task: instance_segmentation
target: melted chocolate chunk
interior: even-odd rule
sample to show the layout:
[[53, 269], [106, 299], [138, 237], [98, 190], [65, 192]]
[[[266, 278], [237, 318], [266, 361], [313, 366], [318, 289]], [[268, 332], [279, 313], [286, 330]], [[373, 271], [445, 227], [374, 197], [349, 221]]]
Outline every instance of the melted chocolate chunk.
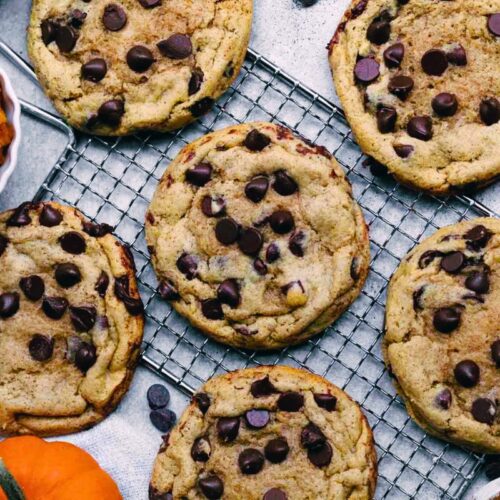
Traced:
[[261, 471], [264, 465], [265, 460], [263, 454], [259, 450], [252, 448], [247, 448], [240, 453], [238, 459], [238, 464], [240, 469], [243, 474], [251, 475], [256, 474]]
[[197, 265], [198, 267], [197, 261], [194, 256], [190, 255], [184, 252], [176, 261], [176, 265], [179, 271], [186, 276], [187, 279], [190, 280], [194, 279], [197, 275]]
[[490, 425], [494, 423], [497, 412], [497, 407], [494, 401], [488, 398], [479, 398], [474, 401], [472, 405], [471, 412], [473, 416], [476, 421]]
[[240, 417], [220, 417], [217, 422], [217, 433], [220, 440], [226, 443], [234, 441], [238, 435], [240, 424]]
[[274, 394], [278, 392], [277, 390], [271, 382], [268, 375], [263, 378], [255, 381], [251, 385], [251, 394], [256, 398], [268, 396]]
[[20, 299], [19, 295], [16, 291], [11, 293], [4, 293], [0, 295], [0, 317], [7, 318], [11, 317], [16, 314], [19, 309], [19, 305]]
[[252, 179], [245, 187], [245, 194], [248, 199], [255, 203], [260, 202], [265, 196], [267, 192], [269, 184], [269, 179], [265, 176], [257, 176]]
[[367, 32], [367, 39], [373, 43], [377, 45], [381, 45], [385, 43], [389, 40], [391, 32], [391, 27], [389, 21], [384, 19], [374, 19], [368, 27]]
[[422, 296], [425, 290], [425, 286], [423, 286], [418, 289], [414, 291], [412, 296], [413, 300], [413, 307], [416, 312], [423, 310], [423, 305]]
[[21, 289], [27, 298], [32, 301], [36, 301], [40, 299], [43, 295], [45, 291], [45, 284], [42, 278], [36, 275], [31, 276], [20, 279], [19, 285]]
[[52, 319], [57, 320], [61, 318], [64, 314], [68, 306], [68, 302], [65, 298], [61, 297], [45, 297], [42, 302], [42, 309], [46, 316]]
[[226, 209], [226, 203], [223, 197], [219, 196], [212, 196], [206, 195], [202, 200], [201, 205], [201, 209], [204, 215], [208, 217], [218, 217], [224, 214]]
[[266, 265], [261, 258], [256, 258], [253, 263], [253, 266], [255, 270], [259, 275], [263, 276], [267, 274], [268, 269]]
[[269, 263], [275, 262], [280, 256], [280, 251], [278, 245], [274, 243], [272, 243], [267, 247], [266, 252], [266, 261]]
[[109, 278], [106, 272], [102, 271], [97, 281], [94, 289], [98, 294], [99, 296], [103, 298], [105, 296], [107, 289], [109, 285]]
[[173, 284], [165, 280], [160, 282], [158, 289], [158, 292], [163, 299], [170, 301], [179, 300], [180, 296]]
[[285, 234], [291, 231], [294, 227], [294, 220], [292, 215], [289, 211], [285, 210], [279, 210], [272, 213], [269, 219], [270, 225], [273, 231], [279, 234]]
[[54, 339], [40, 334], [34, 334], [28, 345], [29, 352], [31, 357], [35, 360], [41, 362], [47, 361], [51, 359], [53, 354], [54, 346]]
[[194, 442], [191, 448], [191, 456], [194, 461], [199, 462], [207, 462], [210, 456], [211, 451], [211, 447], [208, 438], [204, 437], [198, 437]]
[[32, 206], [31, 202], [24, 202], [18, 207], [14, 210], [12, 214], [7, 220], [6, 225], [12, 227], [20, 227], [28, 225], [32, 222], [31, 218], [29, 214], [29, 210], [33, 207]]
[[296, 412], [300, 410], [303, 406], [304, 402], [304, 396], [297, 392], [287, 392], [280, 394], [277, 402], [279, 410], [290, 412]]
[[58, 28], [58, 24], [52, 20], [46, 19], [41, 22], [40, 29], [41, 27], [42, 40], [46, 46], [55, 40], [56, 33]]
[[205, 393], [198, 393], [193, 396], [193, 401], [198, 407], [202, 413], [202, 414], [206, 414], [210, 406], [210, 400], [209, 396]]
[[111, 127], [116, 127], [120, 125], [121, 119], [125, 112], [125, 104], [123, 100], [119, 99], [113, 99], [105, 102], [99, 107], [97, 114], [98, 120], [107, 125]]
[[497, 37], [500, 37], [500, 13], [495, 13], [488, 16], [487, 26], [490, 33]]
[[488, 293], [490, 285], [489, 282], [489, 277], [487, 272], [481, 271], [477, 271], [479, 272], [475, 272], [466, 278], [465, 283], [466, 288], [475, 292], [479, 294], [483, 294]]
[[439, 94], [434, 97], [431, 103], [433, 109], [436, 114], [442, 117], [449, 117], [454, 115], [457, 111], [458, 107], [458, 103], [457, 99], [455, 95], [450, 93], [445, 92]]
[[257, 229], [249, 227], [242, 230], [239, 236], [238, 241], [238, 246], [241, 251], [245, 254], [251, 256], [255, 255], [259, 252], [262, 247], [263, 243], [263, 238], [261, 233]]
[[85, 342], [83, 342], [78, 349], [75, 355], [75, 364], [84, 374], [96, 363], [97, 359], [97, 352], [95, 346]]
[[314, 399], [317, 405], [322, 408], [330, 412], [336, 410], [337, 398], [331, 394], [325, 393], [314, 393]]
[[222, 308], [220, 300], [216, 299], [206, 299], [201, 302], [201, 307], [203, 315], [208, 319], [215, 320], [221, 320], [225, 317]]
[[447, 68], [448, 64], [448, 60], [446, 54], [443, 50], [437, 49], [429, 49], [423, 56], [421, 60], [421, 64], [423, 71], [429, 75], [434, 76], [438, 76], [442, 75]]
[[42, 226], [49, 227], [53, 227], [58, 225], [63, 221], [63, 216], [61, 212], [57, 209], [48, 204], [44, 206], [39, 217], [39, 221]]
[[145, 8], [152, 8], [161, 5], [162, 0], [139, 0], [139, 3]]
[[432, 263], [436, 258], [444, 256], [443, 252], [439, 251], [432, 250], [428, 250], [422, 254], [419, 260], [419, 269], [423, 269]]
[[81, 77], [85, 80], [97, 83], [101, 81], [105, 77], [107, 73], [107, 64], [105, 60], [101, 58], [93, 58], [87, 62], [82, 65], [81, 72]]
[[160, 41], [157, 45], [158, 48], [163, 55], [172, 59], [178, 60], [187, 58], [192, 54], [193, 48], [191, 40], [189, 36], [181, 33], [172, 34], [168, 39]]
[[330, 464], [332, 458], [333, 452], [331, 445], [327, 442], [325, 442], [318, 447], [310, 448], [307, 453], [309, 460], [317, 467], [321, 468], [326, 466]]
[[414, 86], [414, 82], [412, 78], [408, 76], [404, 75], [396, 75], [389, 80], [388, 89], [390, 93], [396, 96], [400, 99], [404, 101], [408, 96], [412, 90]]
[[203, 477], [198, 480], [198, 487], [207, 498], [211, 500], [216, 500], [222, 497], [224, 490], [224, 486], [222, 481], [218, 475], [214, 474], [210, 474], [204, 477]]
[[188, 86], [188, 95], [190, 96], [196, 94], [201, 88], [202, 84], [204, 80], [204, 74], [202, 70], [198, 68], [197, 68], [192, 71], [192, 72], [190, 80]]
[[106, 28], [111, 31], [120, 31], [124, 27], [127, 22], [127, 16], [123, 8], [116, 4], [110, 4], [105, 7], [102, 18], [103, 23]]
[[500, 101], [494, 97], [484, 98], [481, 102], [479, 110], [481, 119], [485, 125], [490, 126], [497, 123], [500, 119]]
[[377, 110], [376, 114], [377, 124], [378, 130], [382, 133], [389, 133], [394, 131], [396, 125], [397, 119], [397, 113], [395, 109], [391, 107], [382, 106]]
[[217, 222], [215, 229], [215, 235], [218, 241], [224, 245], [228, 246], [236, 242], [238, 238], [240, 231], [240, 227], [238, 223], [233, 219], [229, 217], [226, 217]]
[[407, 125], [407, 131], [410, 136], [423, 141], [429, 141], [433, 136], [433, 132], [432, 119], [428, 116], [418, 116], [410, 119]]
[[458, 383], [464, 387], [469, 388], [474, 387], [479, 382], [480, 376], [480, 368], [474, 361], [470, 360], [463, 360], [456, 365], [454, 369], [454, 376]]
[[459, 272], [464, 266], [466, 262], [465, 255], [461, 252], [457, 251], [449, 253], [442, 258], [440, 266], [445, 271], [451, 274], [455, 274]]
[[75, 285], [81, 281], [81, 274], [79, 268], [75, 264], [69, 263], [64, 263], [56, 265], [55, 272], [55, 278], [57, 282], [61, 287], [65, 288], [69, 288]]
[[109, 234], [113, 231], [113, 227], [106, 223], [95, 223], [88, 221], [83, 221], [82, 224], [82, 228], [84, 232], [90, 236], [98, 238], [98, 237], [102, 237]]
[[186, 181], [193, 185], [201, 187], [208, 183], [211, 179], [213, 169], [209, 163], [201, 163], [186, 171], [185, 175]]
[[395, 68], [400, 66], [405, 54], [405, 49], [403, 44], [398, 42], [390, 46], [384, 50], [383, 54], [384, 62], [388, 68]]
[[305, 252], [305, 247], [304, 249], [305, 241], [306, 237], [303, 231], [298, 230], [293, 233], [290, 237], [288, 246], [291, 253], [298, 257], [303, 257]]
[[286, 459], [289, 452], [289, 446], [287, 440], [283, 436], [278, 438], [272, 439], [265, 445], [264, 451], [266, 459], [273, 463], [281, 463]]
[[72, 51], [76, 45], [78, 34], [72, 26], [67, 26], [59, 25], [56, 31], [55, 36], [55, 41], [61, 53], [68, 53]]
[[370, 57], [366, 57], [359, 60], [356, 64], [354, 70], [354, 74], [357, 82], [366, 85], [371, 83], [377, 79], [380, 74], [379, 63]]
[[467, 65], [467, 57], [465, 49], [462, 45], [458, 45], [446, 53], [447, 59], [450, 64], [457, 66], [463, 66]]
[[265, 427], [269, 423], [270, 417], [269, 411], [263, 410], [253, 409], [255, 410], [250, 410], [245, 413], [245, 420], [248, 426], [253, 429], [260, 429]]
[[64, 234], [59, 238], [59, 242], [63, 250], [69, 253], [76, 255], [84, 253], [86, 250], [86, 245], [85, 238], [79, 233], [75, 231], [71, 231]]
[[142, 73], [148, 70], [152, 65], [155, 61], [154, 57], [152, 53], [147, 47], [140, 45], [136, 45], [130, 49], [127, 53], [126, 60], [128, 65], [133, 71], [138, 73]]
[[308, 449], [316, 448], [322, 445], [326, 442], [326, 438], [322, 431], [313, 423], [309, 423], [302, 429], [301, 434], [301, 442], [302, 446]]
[[83, 306], [79, 307], [71, 306], [70, 309], [70, 318], [73, 325], [76, 331], [81, 332], [87, 332], [91, 330], [94, 326], [96, 321], [97, 313], [95, 307], [89, 306]]
[[252, 151], [261, 151], [265, 148], [271, 143], [271, 139], [266, 135], [262, 133], [255, 129], [252, 129], [247, 135], [244, 141], [244, 144], [246, 148]]
[[452, 395], [450, 390], [448, 389], [444, 389], [437, 394], [435, 398], [435, 403], [441, 408], [446, 410], [450, 408], [452, 401]]
[[264, 500], [287, 500], [287, 496], [286, 493], [281, 490], [277, 488], [271, 488], [264, 494], [263, 499]]
[[283, 170], [275, 172], [275, 179], [272, 187], [276, 192], [282, 196], [289, 196], [293, 194], [298, 190], [298, 186], [294, 179], [290, 176]]
[[209, 97], [205, 97], [191, 105], [189, 109], [191, 113], [194, 117], [199, 117], [207, 113], [212, 108], [214, 104], [214, 100]]
[[412, 153], [414, 151], [414, 147], [410, 145], [406, 145], [395, 144], [393, 147], [396, 153], [399, 157], [404, 159], [409, 157]]
[[142, 314], [144, 310], [144, 307], [140, 298], [136, 298], [131, 295], [129, 277], [126, 275], [121, 277], [115, 278], [114, 292], [117, 298], [122, 301], [124, 305], [127, 310], [132, 316], [136, 316]]
[[490, 239], [492, 235], [488, 229], [482, 225], [477, 225], [471, 229], [464, 235], [464, 239], [466, 239], [466, 245], [470, 250], [477, 251], [486, 246]]
[[445, 307], [439, 309], [434, 313], [433, 322], [434, 327], [441, 333], [450, 333], [459, 327], [461, 318], [461, 312], [459, 308], [455, 307]]
[[238, 282], [234, 279], [227, 279], [220, 284], [217, 290], [217, 296], [220, 302], [224, 303], [228, 305], [232, 308], [236, 308], [240, 303], [240, 295]]

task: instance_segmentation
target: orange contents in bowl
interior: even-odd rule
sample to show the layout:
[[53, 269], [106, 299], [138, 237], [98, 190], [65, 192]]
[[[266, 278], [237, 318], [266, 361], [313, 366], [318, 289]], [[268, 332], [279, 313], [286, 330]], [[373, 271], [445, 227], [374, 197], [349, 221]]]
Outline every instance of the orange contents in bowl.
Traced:
[[0, 166], [4, 164], [8, 149], [8, 148], [12, 141], [14, 136], [13, 126], [8, 122], [7, 117], [5, 112], [4, 101], [1, 89], [0, 90]]

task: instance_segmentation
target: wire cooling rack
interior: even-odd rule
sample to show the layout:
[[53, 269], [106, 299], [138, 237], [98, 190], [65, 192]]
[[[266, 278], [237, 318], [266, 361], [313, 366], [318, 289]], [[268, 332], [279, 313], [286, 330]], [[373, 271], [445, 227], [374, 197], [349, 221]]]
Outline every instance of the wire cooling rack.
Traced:
[[[307, 368], [329, 379], [344, 389], [361, 404], [374, 431], [379, 460], [379, 475], [376, 498], [407, 499], [460, 498], [480, 467], [482, 457], [430, 437], [412, 422], [396, 394], [382, 359], [381, 348], [386, 287], [391, 275], [404, 255], [417, 243], [440, 227], [465, 219], [483, 215], [499, 216], [466, 195], [440, 199], [411, 191], [394, 182], [389, 176], [374, 176], [355, 142], [341, 110], [284, 73], [264, 58], [250, 50], [239, 78], [220, 100], [211, 112], [196, 123], [171, 134], [144, 134], [126, 138], [102, 138], [76, 133], [58, 118], [24, 101], [23, 110], [67, 134], [67, 144], [59, 159], [35, 196], [36, 200], [55, 200], [76, 206], [90, 218], [113, 225], [117, 236], [131, 246], [135, 258], [141, 294], [146, 306], [146, 327], [141, 362], [186, 392], [193, 393], [210, 377], [233, 369], [262, 364], [285, 364]], [[307, 138], [327, 147], [344, 167], [370, 227], [372, 257], [370, 274], [362, 294], [344, 315], [321, 334], [299, 346], [272, 353], [256, 353], [225, 347], [206, 338], [179, 316], [156, 293], [157, 281], [149, 261], [143, 226], [145, 212], [156, 186], [164, 171], [183, 146], [211, 130], [251, 120], [267, 120], [281, 123]], [[34, 78], [31, 68], [5, 44], [0, 43], [0, 50], [18, 66]]]

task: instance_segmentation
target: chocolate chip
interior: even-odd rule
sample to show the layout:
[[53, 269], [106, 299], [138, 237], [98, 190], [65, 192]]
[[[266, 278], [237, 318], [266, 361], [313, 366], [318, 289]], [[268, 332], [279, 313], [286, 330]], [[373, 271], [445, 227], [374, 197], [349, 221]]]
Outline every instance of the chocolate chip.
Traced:
[[409, 157], [412, 153], [414, 151], [414, 147], [410, 145], [404, 145], [395, 144], [393, 147], [396, 153], [399, 157], [404, 159]]
[[[89, 221], [82, 221], [82, 227], [83, 231], [90, 236], [95, 237], [102, 237], [109, 234], [113, 231], [113, 227], [108, 224], [104, 223], [96, 223]], [[133, 257], [131, 257], [130, 260], [133, 261]]]
[[227, 279], [218, 286], [217, 292], [217, 296], [220, 302], [224, 303], [228, 305], [232, 308], [237, 308], [240, 302], [240, 298], [239, 285], [235, 279]]
[[32, 222], [31, 218], [29, 215], [29, 211], [32, 207], [31, 202], [24, 202], [18, 207], [14, 210], [11, 216], [7, 219], [6, 225], [12, 227], [20, 227], [28, 225]]
[[130, 291], [130, 286], [129, 277], [127, 275], [115, 278], [114, 291], [117, 298], [122, 301], [126, 309], [132, 316], [136, 316], [142, 314], [144, 310], [144, 307], [140, 298], [133, 297]]
[[212, 174], [212, 166], [208, 163], [201, 163], [186, 171], [186, 174], [185, 174], [187, 182], [196, 186], [202, 187], [210, 181]]
[[201, 307], [203, 315], [208, 319], [215, 320], [221, 320], [225, 317], [222, 309], [221, 302], [217, 299], [207, 299], [202, 301], [201, 302]]
[[416, 138], [420, 140], [427, 141], [431, 139], [433, 135], [432, 124], [432, 119], [428, 116], [418, 116], [410, 119], [407, 125], [407, 131], [410, 136]]
[[497, 98], [493, 97], [489, 97], [482, 100], [480, 104], [480, 115], [482, 122], [488, 126], [492, 125], [496, 123], [500, 120], [500, 102]]
[[259, 275], [263, 276], [267, 274], [268, 269], [266, 265], [261, 258], [256, 258], [253, 263], [253, 266], [255, 270]]
[[327, 442], [325, 442], [317, 447], [308, 449], [308, 457], [311, 462], [314, 465], [319, 468], [324, 467], [330, 464], [332, 458], [333, 452], [331, 445]]
[[322, 431], [313, 423], [309, 423], [302, 429], [301, 434], [301, 443], [304, 448], [310, 449], [318, 447], [326, 442], [326, 438]]
[[78, 349], [75, 355], [75, 364], [84, 374], [96, 363], [97, 359], [97, 352], [95, 346], [86, 342], [83, 342]]
[[258, 253], [262, 247], [263, 243], [263, 238], [261, 234], [257, 229], [253, 228], [246, 228], [242, 230], [238, 240], [238, 247], [244, 254], [252, 256]]
[[244, 144], [246, 148], [252, 151], [261, 151], [271, 143], [271, 139], [266, 135], [262, 133], [255, 129], [252, 129], [247, 135], [244, 141]]
[[210, 406], [210, 400], [209, 396], [205, 393], [198, 393], [193, 396], [193, 401], [195, 402], [202, 413], [202, 414], [206, 414]]
[[488, 16], [487, 27], [488, 25], [488, 30], [495, 36], [500, 37], [500, 13], [495, 13]]
[[136, 45], [130, 49], [127, 53], [126, 60], [129, 67], [134, 71], [138, 73], [142, 73], [148, 70], [155, 61], [154, 57], [152, 53], [147, 47], [140, 45]]
[[106, 293], [107, 289], [109, 285], [109, 278], [106, 272], [102, 271], [97, 281], [94, 289], [95, 289], [100, 297], [104, 297]]
[[98, 110], [98, 119], [103, 123], [112, 127], [117, 127], [120, 123], [123, 116], [125, 112], [125, 108], [124, 101], [120, 99], [113, 99], [103, 103]]
[[389, 40], [391, 32], [391, 27], [390, 23], [386, 20], [381, 20], [375, 19], [369, 24], [367, 31], [367, 39], [373, 43], [377, 45], [381, 45], [385, 43]]
[[191, 105], [189, 109], [191, 113], [194, 117], [199, 117], [207, 113], [212, 108], [214, 104], [214, 100], [209, 97], [205, 97]]
[[201, 208], [204, 215], [208, 217], [216, 217], [220, 216], [224, 214], [226, 209], [226, 203], [223, 197], [219, 196], [212, 196], [206, 195], [202, 200], [201, 204]]
[[384, 62], [388, 68], [394, 68], [399, 67], [404, 57], [405, 51], [404, 45], [401, 43], [395, 43], [384, 50], [383, 54]]
[[480, 374], [480, 368], [474, 361], [470, 360], [463, 360], [456, 365], [454, 369], [454, 375], [458, 383], [464, 387], [469, 388], [474, 387], [479, 382]]
[[234, 243], [238, 239], [239, 231], [239, 225], [233, 218], [227, 217], [217, 222], [215, 229], [215, 234], [218, 241], [224, 245], [230, 245]]
[[457, 66], [463, 66], [467, 65], [467, 57], [465, 49], [462, 45], [458, 45], [446, 53], [447, 59], [450, 64]]
[[245, 420], [248, 426], [253, 429], [260, 429], [265, 427], [269, 423], [270, 417], [269, 411], [263, 410], [254, 409], [246, 412], [245, 415]]
[[279, 463], [283, 462], [286, 458], [288, 454], [289, 450], [289, 446], [287, 441], [285, 437], [280, 437], [271, 440], [267, 443], [264, 449], [265, 456], [270, 462], [275, 463]]
[[274, 243], [272, 243], [267, 247], [266, 252], [266, 261], [269, 263], [275, 262], [280, 256], [280, 250], [278, 245]]
[[282, 196], [288, 196], [294, 194], [298, 190], [298, 186], [294, 179], [290, 176], [283, 170], [275, 172], [275, 178], [274, 182], [272, 186], [275, 191]]
[[491, 356], [497, 367], [500, 368], [500, 340], [495, 340], [491, 345]]
[[176, 420], [176, 416], [174, 412], [165, 408], [160, 409], [150, 412], [150, 419], [153, 425], [159, 430], [164, 433], [170, 431], [174, 425]]
[[378, 78], [380, 74], [379, 67], [379, 63], [370, 57], [366, 57], [359, 60], [356, 64], [354, 70], [354, 74], [356, 79], [359, 83], [366, 84], [372, 83], [374, 81]]
[[44, 206], [40, 214], [39, 219], [40, 224], [46, 227], [53, 227], [58, 225], [63, 221], [63, 216], [61, 212], [55, 208], [50, 205], [44, 205]]
[[95, 58], [90, 60], [86, 63], [82, 65], [81, 71], [81, 75], [83, 79], [96, 83], [102, 80], [106, 76], [107, 70], [107, 65], [105, 60], [101, 58]]
[[185, 275], [188, 280], [191, 280], [195, 278], [197, 274], [197, 265], [198, 267], [197, 261], [194, 256], [190, 255], [184, 252], [176, 261], [176, 265], [179, 271]]
[[152, 8], [161, 5], [161, 1], [163, 0], [139, 0], [139, 4], [140, 3], [142, 7], [147, 8]]
[[111, 31], [118, 31], [122, 29], [125, 25], [127, 21], [127, 16], [123, 8], [116, 4], [110, 4], [105, 7], [102, 18], [103, 23], [106, 28]]
[[69, 288], [75, 285], [81, 281], [81, 274], [79, 268], [75, 264], [69, 263], [64, 263], [62, 264], [58, 264], [55, 269], [55, 278], [59, 285], [64, 288]]
[[212, 500], [216, 500], [222, 497], [224, 490], [224, 486], [222, 481], [218, 475], [211, 474], [198, 480], [198, 486], [202, 492], [208, 499]]
[[194, 461], [199, 462], [207, 462], [210, 456], [211, 451], [211, 447], [208, 438], [202, 437], [198, 437], [194, 442], [191, 448], [191, 456]]
[[336, 410], [337, 398], [331, 394], [325, 393], [314, 393], [314, 399], [317, 405], [322, 408], [330, 412]]
[[235, 440], [238, 435], [240, 425], [240, 421], [239, 417], [220, 417], [217, 422], [217, 431], [219, 439], [225, 443], [231, 442]]
[[263, 454], [259, 450], [252, 448], [247, 448], [240, 453], [238, 459], [239, 468], [243, 474], [256, 474], [261, 471], [265, 460]]
[[304, 399], [303, 395], [297, 392], [286, 392], [281, 394], [279, 398], [277, 403], [280, 410], [290, 412], [294, 412], [299, 411], [302, 407], [304, 403]]
[[177, 33], [172, 35], [165, 40], [160, 41], [157, 45], [158, 48], [163, 55], [172, 59], [180, 60], [188, 57], [193, 53], [193, 49], [190, 37], [184, 34]]
[[391, 107], [387, 107], [383, 106], [378, 109], [376, 113], [377, 124], [378, 130], [382, 133], [389, 133], [394, 131], [396, 125], [397, 117], [397, 113], [395, 109]]
[[84, 237], [79, 233], [75, 231], [71, 231], [64, 234], [59, 238], [59, 242], [63, 250], [69, 253], [77, 255], [86, 252], [86, 243]]
[[33, 275], [28, 277], [22, 278], [19, 283], [20, 288], [24, 293], [27, 298], [32, 301], [36, 301], [40, 299], [43, 295], [45, 290], [45, 286], [44, 282], [42, 278], [36, 275]]
[[414, 86], [414, 82], [412, 78], [404, 75], [397, 75], [392, 77], [389, 81], [388, 88], [389, 92], [396, 96], [401, 100], [405, 100], [413, 88]]
[[42, 302], [42, 309], [46, 316], [52, 319], [57, 320], [61, 318], [64, 314], [68, 306], [68, 302], [65, 298], [61, 297], [45, 297]]
[[479, 294], [483, 294], [489, 292], [489, 278], [487, 273], [483, 271], [475, 272], [466, 278], [465, 283], [466, 288], [475, 292]]
[[270, 380], [268, 375], [263, 378], [255, 381], [251, 385], [251, 393], [255, 398], [264, 397], [278, 392]]
[[435, 398], [435, 403], [441, 408], [446, 410], [450, 408], [452, 400], [452, 395], [450, 390], [448, 389], [444, 389], [437, 394]]
[[279, 210], [272, 213], [269, 219], [270, 225], [274, 232], [281, 234], [285, 234], [291, 231], [294, 227], [294, 220], [292, 215], [289, 211], [285, 210]]
[[445, 92], [439, 94], [434, 97], [431, 104], [433, 109], [436, 114], [440, 116], [447, 117], [453, 116], [456, 112], [458, 108], [458, 103], [457, 99], [455, 95], [450, 93]]
[[422, 254], [419, 260], [419, 268], [422, 269], [426, 267], [432, 263], [436, 258], [441, 257], [444, 255], [442, 252], [433, 250], [428, 250]]
[[423, 309], [423, 305], [422, 296], [425, 290], [425, 286], [423, 286], [418, 289], [414, 291], [412, 296], [413, 300], [413, 307], [416, 312], [417, 312]]
[[159, 283], [158, 292], [162, 298], [162, 299], [170, 301], [179, 300], [180, 296], [174, 285], [168, 281], [164, 280]]
[[299, 257], [303, 257], [305, 252], [304, 248], [305, 242], [306, 237], [304, 231], [297, 230], [290, 236], [288, 245], [290, 250], [295, 256]]
[[247, 183], [245, 187], [245, 194], [248, 199], [255, 203], [260, 202], [265, 196], [267, 192], [269, 184], [269, 179], [265, 176], [257, 176]]
[[73, 27], [69, 26], [64, 26], [58, 25], [55, 35], [55, 41], [59, 49], [63, 53], [67, 53], [71, 52], [74, 48], [76, 44], [78, 37], [76, 32]]
[[4, 293], [0, 295], [0, 317], [5, 318], [11, 317], [16, 314], [19, 309], [19, 305], [20, 299], [19, 295], [16, 291], [11, 293]]
[[28, 346], [31, 357], [35, 360], [41, 362], [47, 361], [51, 358], [53, 354], [54, 344], [54, 339], [48, 337], [44, 335], [39, 334], [35, 334], [30, 341]]
[[9, 240], [8, 239], [8, 238], [0, 234], [0, 256], [4, 253], [8, 245]]
[[438, 309], [434, 314], [433, 321], [434, 328], [442, 333], [450, 333], [455, 330], [459, 326], [461, 317], [461, 313], [459, 309], [455, 307], [446, 307]]
[[73, 325], [75, 329], [79, 332], [87, 332], [91, 330], [94, 326], [96, 321], [97, 313], [95, 308], [90, 306], [75, 307], [71, 306], [70, 309], [70, 318]]
[[53, 21], [49, 19], [46, 19], [41, 22], [40, 29], [41, 27], [42, 40], [46, 46], [47, 45], [54, 41], [58, 27], [58, 25]]
[[464, 265], [466, 260], [464, 255], [462, 252], [456, 251], [457, 252], [452, 252], [444, 256], [441, 261], [440, 265], [443, 270], [449, 273], [454, 274], [458, 272], [462, 269]]
[[287, 496], [286, 493], [281, 490], [277, 488], [272, 488], [266, 492], [263, 497], [263, 500], [287, 500]]
[[437, 49], [429, 49], [423, 56], [421, 60], [421, 65], [424, 72], [429, 75], [434, 76], [438, 76], [442, 75], [447, 68], [448, 62], [446, 54], [443, 50]]
[[195, 94], [199, 91], [204, 80], [204, 74], [202, 70], [197, 68], [192, 71], [191, 77], [188, 84], [188, 95], [190, 96]]
[[164, 385], [160, 384], [154, 384], [149, 387], [147, 394], [147, 398], [149, 406], [152, 410], [163, 408], [167, 406], [170, 400], [170, 394], [168, 390]]
[[489, 241], [492, 235], [488, 229], [482, 225], [477, 225], [468, 231], [463, 237], [467, 240], [466, 244], [469, 249], [476, 251], [480, 249], [485, 247]]
[[479, 398], [474, 401], [472, 405], [471, 412], [475, 420], [485, 424], [492, 425], [494, 422], [497, 411], [497, 407], [494, 401], [490, 399], [486, 398]]

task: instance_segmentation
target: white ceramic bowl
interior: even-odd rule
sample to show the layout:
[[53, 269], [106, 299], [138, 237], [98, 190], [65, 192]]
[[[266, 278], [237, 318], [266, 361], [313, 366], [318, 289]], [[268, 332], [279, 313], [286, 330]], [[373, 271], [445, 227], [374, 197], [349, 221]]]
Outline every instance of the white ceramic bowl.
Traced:
[[473, 500], [496, 500], [500, 498], [500, 478], [499, 478], [487, 484], [487, 485], [482, 488], [474, 495]]
[[2, 89], [2, 93], [4, 98], [5, 110], [8, 121], [14, 128], [14, 138], [8, 149], [4, 165], [0, 165], [0, 192], [2, 192], [8, 180], [16, 167], [21, 134], [20, 125], [20, 116], [21, 110], [19, 101], [15, 94], [10, 80], [2, 68], [0, 68], [0, 85]]

